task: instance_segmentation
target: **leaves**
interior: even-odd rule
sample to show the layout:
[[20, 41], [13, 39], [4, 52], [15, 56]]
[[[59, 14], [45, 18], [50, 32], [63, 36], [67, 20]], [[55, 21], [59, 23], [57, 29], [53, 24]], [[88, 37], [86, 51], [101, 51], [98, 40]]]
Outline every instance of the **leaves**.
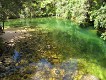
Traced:
[[101, 34], [101, 38], [104, 40], [106, 40], [106, 32], [105, 32]]

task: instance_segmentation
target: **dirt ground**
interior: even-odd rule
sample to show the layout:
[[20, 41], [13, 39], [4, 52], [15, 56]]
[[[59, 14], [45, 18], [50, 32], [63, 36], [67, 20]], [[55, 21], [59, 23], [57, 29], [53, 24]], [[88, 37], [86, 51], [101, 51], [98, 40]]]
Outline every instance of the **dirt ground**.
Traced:
[[7, 42], [15, 42], [13, 41], [17, 40], [21, 38], [24, 38], [24, 36], [29, 36], [29, 34], [27, 30], [28, 29], [23, 29], [19, 28], [21, 29], [6, 29], [4, 32], [6, 33], [3, 33], [0, 35], [1, 39], [2, 37], [4, 41]]

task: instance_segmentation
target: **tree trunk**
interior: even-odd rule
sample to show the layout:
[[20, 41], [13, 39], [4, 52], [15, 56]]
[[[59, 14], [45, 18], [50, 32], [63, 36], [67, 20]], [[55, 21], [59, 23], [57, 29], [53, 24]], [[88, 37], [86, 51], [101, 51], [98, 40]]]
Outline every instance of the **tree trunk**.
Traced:
[[4, 29], [4, 25], [5, 21], [3, 21], [3, 31]]

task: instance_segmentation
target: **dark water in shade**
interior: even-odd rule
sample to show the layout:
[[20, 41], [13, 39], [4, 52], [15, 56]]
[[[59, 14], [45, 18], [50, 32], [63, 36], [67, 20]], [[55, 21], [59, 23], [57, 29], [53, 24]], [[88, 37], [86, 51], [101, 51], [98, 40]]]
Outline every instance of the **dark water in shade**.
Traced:
[[79, 28], [77, 25], [72, 22], [68, 20], [61, 19], [49, 18], [38, 18], [34, 19], [24, 19], [12, 20], [6, 23], [6, 26], [11, 26], [16, 27], [25, 26], [34, 28], [38, 27], [41, 28], [42, 31], [45, 31], [50, 32], [50, 35], [55, 42], [60, 46], [60, 51], [65, 58], [65, 59], [72, 58], [76, 58], [79, 62], [80, 66], [81, 70], [83, 70], [81, 67], [82, 65], [84, 68], [84, 70], [85, 70], [89, 73], [93, 74], [97, 76], [103, 80], [105, 80], [106, 78], [106, 42], [105, 42], [96, 35], [96, 31], [93, 29], [92, 28], [84, 29]]

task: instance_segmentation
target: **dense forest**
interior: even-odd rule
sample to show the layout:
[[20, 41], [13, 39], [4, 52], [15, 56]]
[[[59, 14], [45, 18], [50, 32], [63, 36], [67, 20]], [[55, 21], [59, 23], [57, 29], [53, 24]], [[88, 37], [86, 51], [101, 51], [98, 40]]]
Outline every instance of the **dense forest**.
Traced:
[[0, 80], [106, 80], [106, 0], [0, 0]]

